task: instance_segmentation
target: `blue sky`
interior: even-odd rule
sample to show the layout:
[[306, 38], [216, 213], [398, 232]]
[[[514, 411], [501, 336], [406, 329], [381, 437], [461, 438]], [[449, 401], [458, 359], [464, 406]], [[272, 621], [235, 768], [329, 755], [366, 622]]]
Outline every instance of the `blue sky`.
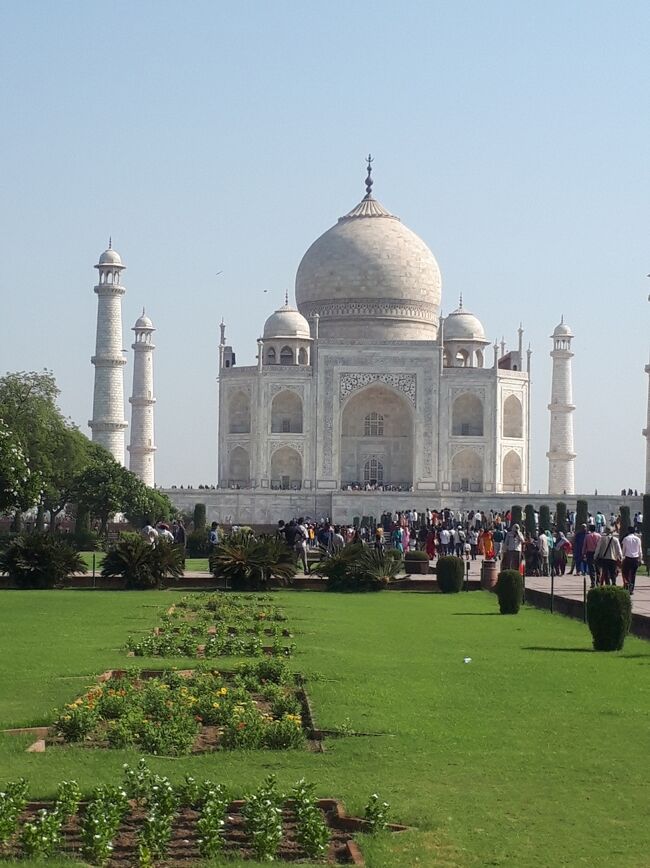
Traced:
[[[110, 233], [125, 262], [124, 341], [143, 304], [156, 324], [157, 478], [161, 484], [213, 482], [216, 475], [216, 392], [218, 324], [223, 314], [240, 363], [252, 363], [264, 319], [292, 288], [298, 263], [310, 243], [356, 203], [363, 193], [364, 156], [374, 153], [376, 196], [427, 242], [443, 270], [443, 311], [453, 310], [462, 291], [466, 306], [481, 318], [489, 337], [515, 342], [520, 319], [533, 349], [532, 489], [546, 490], [551, 331], [563, 314], [573, 328], [577, 487], [588, 493], [643, 487], [647, 382], [650, 251], [648, 247], [650, 7], [646, 2], [376, 2], [372, 4], [332, 2], [15, 2], [0, 5], [1, 202], [0, 219], [0, 370], [53, 369], [62, 391], [61, 406], [85, 431], [92, 405], [92, 367], [96, 306], [94, 265]], [[124, 384], [128, 396], [132, 371], [130, 357]]]

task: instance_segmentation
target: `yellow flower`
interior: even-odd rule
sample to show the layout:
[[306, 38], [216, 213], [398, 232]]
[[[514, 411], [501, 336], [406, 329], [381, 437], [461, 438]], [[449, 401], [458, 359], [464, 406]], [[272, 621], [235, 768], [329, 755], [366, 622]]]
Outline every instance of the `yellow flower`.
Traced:
[[213, 708], [218, 709], [220, 706], [221, 705], [217, 702], [214, 702], [212, 705]]
[[225, 687], [223, 687], [218, 691], [218, 695], [224, 696], [228, 693], [228, 689]]

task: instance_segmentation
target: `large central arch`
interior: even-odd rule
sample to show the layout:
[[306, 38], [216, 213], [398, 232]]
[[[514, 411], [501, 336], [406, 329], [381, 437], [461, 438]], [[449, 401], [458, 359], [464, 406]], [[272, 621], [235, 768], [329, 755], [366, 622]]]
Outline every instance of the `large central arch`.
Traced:
[[[340, 478], [343, 485], [356, 484], [363, 485], [368, 482], [409, 489], [413, 484], [414, 424], [412, 406], [402, 394], [383, 384], [373, 384], [350, 396], [344, 404], [341, 416], [340, 451]], [[370, 479], [367, 469], [370, 460], [378, 461], [382, 468], [382, 480]]]

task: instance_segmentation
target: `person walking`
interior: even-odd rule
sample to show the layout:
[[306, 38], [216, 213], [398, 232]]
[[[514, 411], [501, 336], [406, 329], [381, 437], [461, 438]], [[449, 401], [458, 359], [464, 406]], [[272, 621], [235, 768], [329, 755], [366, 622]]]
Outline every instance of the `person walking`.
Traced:
[[588, 531], [584, 538], [582, 554], [582, 558], [586, 566], [586, 571], [590, 578], [590, 583], [592, 589], [596, 586], [597, 574], [597, 565], [595, 559], [595, 554], [602, 535], [596, 531], [596, 525], [593, 523], [589, 525]]
[[606, 526], [595, 553], [595, 559], [601, 571], [601, 584], [612, 585], [616, 585], [616, 577], [618, 566], [621, 562], [622, 558], [622, 552], [619, 540], [615, 535], [611, 526]]
[[628, 532], [621, 545], [622, 555], [623, 559], [622, 564], [622, 573], [624, 585], [628, 590], [631, 596], [634, 594], [636, 575], [641, 560], [642, 550], [642, 541], [635, 531], [633, 527], [629, 527]]
[[545, 533], [541, 533], [536, 542], [539, 555], [540, 571], [542, 576], [547, 577], [549, 576], [549, 546], [548, 539]]
[[502, 562], [503, 569], [510, 569], [519, 570], [521, 562], [522, 550], [524, 539], [523, 535], [518, 524], [514, 524], [508, 531], [505, 536], [504, 544], [504, 552]]

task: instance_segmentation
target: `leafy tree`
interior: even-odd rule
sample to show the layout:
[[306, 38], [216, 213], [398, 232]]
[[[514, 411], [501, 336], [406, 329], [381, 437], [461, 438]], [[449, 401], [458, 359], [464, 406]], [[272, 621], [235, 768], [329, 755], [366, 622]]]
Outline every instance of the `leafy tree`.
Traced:
[[19, 439], [13, 431], [9, 429], [4, 420], [0, 418], [0, 514], [19, 508], [24, 503], [35, 500], [38, 495], [38, 478], [32, 475], [25, 452]]
[[49, 445], [56, 428], [62, 421], [62, 417], [56, 405], [56, 400], [59, 393], [54, 377], [50, 371], [9, 373], [0, 378], [0, 417], [12, 433], [15, 443], [20, 445], [27, 461], [32, 482], [23, 492], [24, 496], [17, 507], [23, 511], [35, 505], [37, 502], [50, 466]]
[[41, 505], [44, 511], [49, 512], [50, 520], [50, 532], [54, 533], [56, 526], [56, 519], [73, 497], [78, 476], [83, 472], [88, 460], [90, 441], [77, 429], [60, 420], [52, 424], [50, 440], [47, 445], [45, 456], [48, 465], [44, 469]]

